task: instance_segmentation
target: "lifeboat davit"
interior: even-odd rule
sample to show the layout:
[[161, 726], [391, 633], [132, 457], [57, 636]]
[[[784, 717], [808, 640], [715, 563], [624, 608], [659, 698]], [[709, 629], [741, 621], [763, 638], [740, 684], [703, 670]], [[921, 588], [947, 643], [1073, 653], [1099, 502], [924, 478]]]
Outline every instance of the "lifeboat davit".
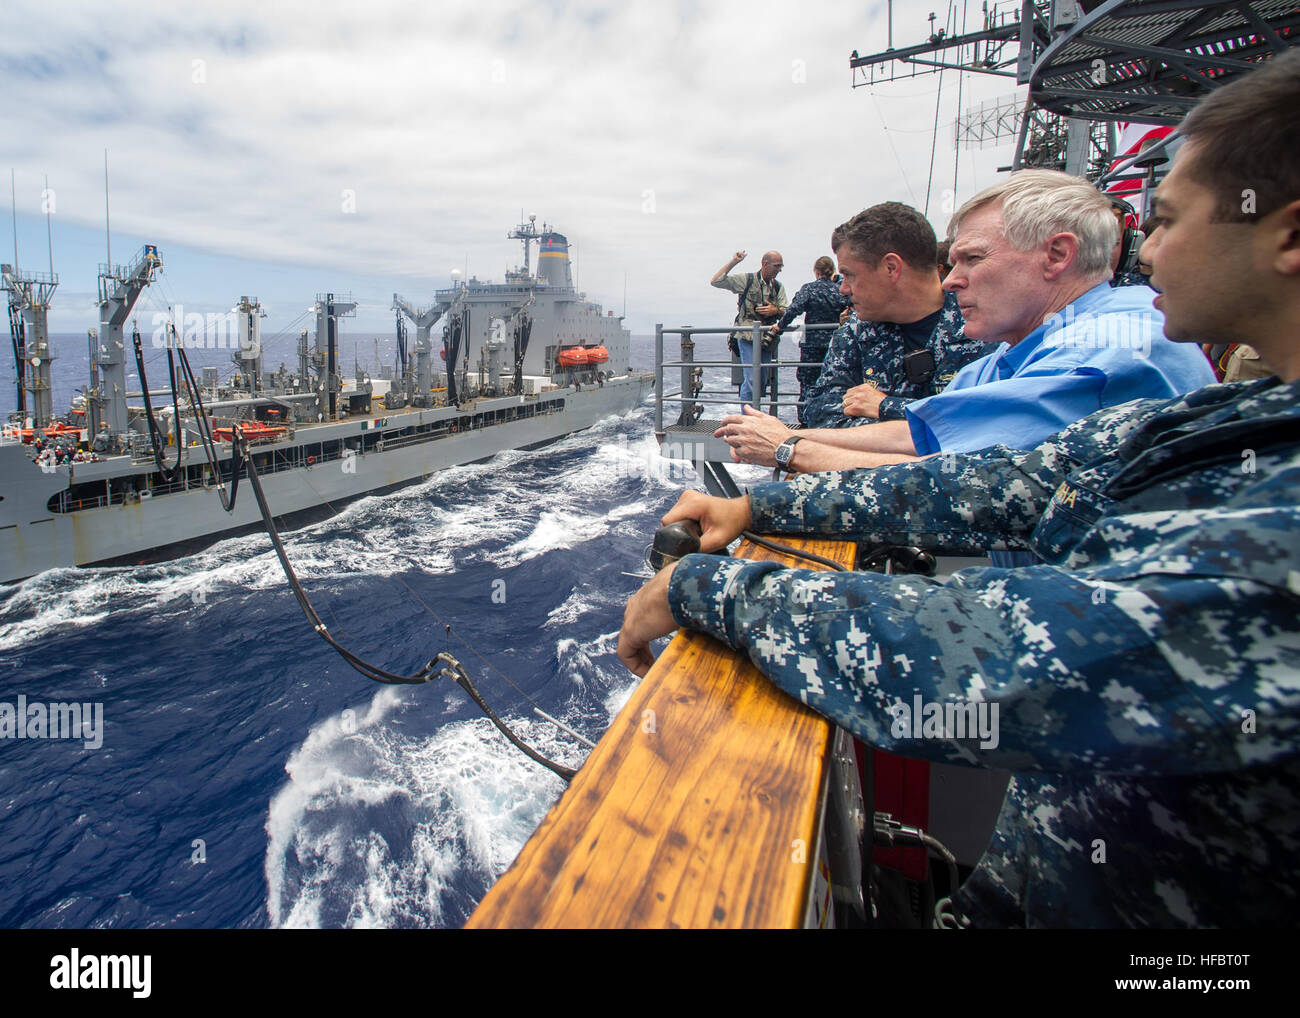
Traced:
[[602, 344], [587, 350], [588, 364], [606, 364], [609, 360], [609, 354], [606, 348]]
[[[560, 366], [568, 368], [575, 368], [586, 367], [589, 362], [589, 351], [581, 347], [576, 347], [568, 349], [561, 350], [557, 356], [557, 361]], [[608, 356], [606, 352], [606, 360]]]

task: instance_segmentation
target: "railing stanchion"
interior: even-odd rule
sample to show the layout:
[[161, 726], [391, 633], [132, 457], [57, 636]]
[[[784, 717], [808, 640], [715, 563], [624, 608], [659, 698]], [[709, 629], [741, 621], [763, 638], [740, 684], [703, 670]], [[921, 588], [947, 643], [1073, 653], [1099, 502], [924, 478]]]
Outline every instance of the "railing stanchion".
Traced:
[[663, 368], [663, 327], [661, 323], [657, 323], [655, 329], [655, 368], [656, 372], [655, 391], [655, 422], [654, 427], [657, 436], [663, 434], [663, 385], [664, 381]]

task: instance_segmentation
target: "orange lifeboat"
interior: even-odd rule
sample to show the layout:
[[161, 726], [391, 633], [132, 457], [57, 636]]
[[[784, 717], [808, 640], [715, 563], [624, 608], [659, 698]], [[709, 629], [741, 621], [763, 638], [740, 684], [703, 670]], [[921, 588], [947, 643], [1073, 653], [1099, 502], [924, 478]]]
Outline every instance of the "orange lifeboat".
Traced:
[[557, 356], [557, 362], [560, 366], [568, 368], [579, 368], [588, 366], [590, 352], [580, 346], [568, 349], [561, 350]]
[[602, 344], [587, 350], [588, 363], [593, 365], [607, 363], [609, 360], [609, 354], [606, 348]]
[[[251, 442], [266, 441], [275, 439], [286, 433], [286, 427], [249, 422], [240, 425], [244, 437]], [[233, 427], [218, 427], [212, 430], [218, 441], [229, 442], [233, 440]]]
[[78, 427], [56, 422], [43, 429], [37, 429], [26, 428], [16, 429], [16, 433], [24, 444], [33, 443], [38, 430], [45, 439], [56, 439], [62, 437], [69, 437], [79, 441], [83, 430]]

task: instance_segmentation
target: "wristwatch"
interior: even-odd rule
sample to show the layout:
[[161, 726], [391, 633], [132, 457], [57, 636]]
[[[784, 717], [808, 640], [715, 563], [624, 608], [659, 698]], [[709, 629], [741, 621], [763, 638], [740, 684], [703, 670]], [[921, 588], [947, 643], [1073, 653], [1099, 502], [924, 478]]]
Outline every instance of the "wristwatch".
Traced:
[[787, 469], [793, 454], [794, 444], [802, 440], [802, 436], [793, 436], [781, 444], [775, 449], [774, 456], [775, 461], [778, 467], [782, 469]]

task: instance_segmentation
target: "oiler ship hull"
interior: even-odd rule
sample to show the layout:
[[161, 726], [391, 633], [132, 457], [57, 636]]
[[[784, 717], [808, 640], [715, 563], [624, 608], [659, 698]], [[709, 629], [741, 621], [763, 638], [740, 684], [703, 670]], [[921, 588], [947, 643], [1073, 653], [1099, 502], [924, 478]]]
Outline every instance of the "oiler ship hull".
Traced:
[[[485, 459], [503, 450], [538, 446], [591, 426], [604, 417], [629, 412], [651, 391], [653, 375], [632, 372], [597, 385], [567, 386], [536, 395], [479, 399], [469, 406], [383, 411], [327, 423], [299, 426], [291, 437], [252, 448], [270, 505], [277, 517], [314, 511], [326, 512], [355, 497], [423, 479], [447, 467]], [[256, 504], [245, 480], [232, 513], [223, 511], [211, 472], [204, 472], [201, 446], [185, 448], [183, 477], [167, 484], [150, 462], [119, 456], [95, 462], [65, 464], [47, 471], [32, 460], [29, 448], [13, 441], [0, 446], [0, 583], [13, 582], [53, 568], [139, 562], [168, 557], [261, 523]], [[230, 446], [221, 443], [222, 464], [228, 475]], [[167, 449], [166, 460], [170, 467], [176, 450]]]

